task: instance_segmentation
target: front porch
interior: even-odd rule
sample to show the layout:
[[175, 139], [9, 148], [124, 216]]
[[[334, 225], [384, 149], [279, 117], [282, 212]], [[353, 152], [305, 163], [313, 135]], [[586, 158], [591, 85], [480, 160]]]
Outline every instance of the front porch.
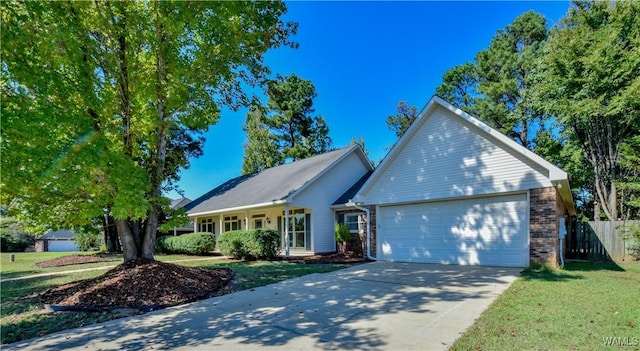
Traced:
[[281, 243], [280, 247], [282, 256], [301, 256], [313, 254], [311, 213], [311, 209], [278, 206], [274, 207], [257, 208], [246, 210], [230, 210], [214, 213], [191, 216], [195, 223], [194, 232], [207, 232], [215, 235], [217, 239], [220, 234], [228, 231], [266, 229], [277, 230], [281, 235]]

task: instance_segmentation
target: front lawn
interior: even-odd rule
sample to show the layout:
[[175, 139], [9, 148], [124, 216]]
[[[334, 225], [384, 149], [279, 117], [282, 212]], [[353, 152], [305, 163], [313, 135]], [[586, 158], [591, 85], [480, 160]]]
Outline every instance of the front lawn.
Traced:
[[552, 270], [539, 267], [525, 270], [520, 278], [487, 309], [475, 323], [452, 345], [451, 350], [620, 350], [622, 345], [628, 345], [622, 349], [640, 350], [640, 263], [619, 264], [611, 263], [569, 262], [565, 268]]
[[[87, 255], [96, 254], [96, 252], [79, 252], [34, 252], [12, 253], [0, 253], [0, 279], [6, 279], [15, 278], [46, 273], [59, 272], [104, 267], [106, 269], [113, 267], [123, 262], [123, 258], [122, 254], [102, 254], [100, 256], [114, 260], [110, 262], [89, 263], [65, 266], [41, 268], [36, 266], [36, 263], [70, 255]], [[156, 254], [154, 259], [164, 262], [180, 262], [190, 260], [200, 260], [215, 259], [215, 256], [196, 256], [177, 254]], [[10, 255], [14, 255], [15, 262], [10, 261]]]
[[[105, 269], [5, 282], [0, 283], [0, 314], [1, 344], [9, 343], [68, 329], [105, 321], [120, 317], [109, 313], [74, 313], [68, 312], [52, 313], [42, 308], [39, 299], [39, 294], [48, 289], [69, 282], [91, 278], [104, 274]], [[257, 262], [253, 263], [221, 260], [220, 259], [179, 255], [164, 256], [158, 255], [157, 259], [163, 261], [193, 260], [178, 263], [186, 266], [206, 268], [228, 267], [234, 271], [235, 278], [230, 288], [231, 292], [253, 288], [308, 274], [326, 272], [348, 267], [343, 264], [306, 264]], [[121, 261], [41, 269], [34, 266], [37, 261], [50, 259], [62, 254], [48, 253], [31, 253], [17, 258], [14, 266], [2, 253], [2, 278], [14, 277], [47, 272], [115, 265]]]

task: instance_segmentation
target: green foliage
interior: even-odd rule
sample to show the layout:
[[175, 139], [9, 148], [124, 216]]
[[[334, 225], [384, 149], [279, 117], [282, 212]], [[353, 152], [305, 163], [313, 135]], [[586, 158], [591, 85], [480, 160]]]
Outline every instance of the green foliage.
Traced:
[[517, 17], [513, 22], [497, 32], [487, 49], [480, 51], [475, 58], [475, 63], [467, 63], [455, 66], [444, 74], [441, 85], [436, 89], [436, 94], [467, 112], [474, 115], [522, 145], [532, 150], [535, 145], [536, 133], [543, 130], [547, 116], [539, 110], [531, 100], [531, 94], [533, 74], [543, 44], [547, 37], [546, 21], [542, 15], [529, 11]]
[[288, 159], [298, 160], [326, 152], [331, 150], [332, 142], [326, 122], [322, 116], [313, 116], [313, 99], [318, 95], [312, 82], [292, 74], [286, 77], [279, 76], [275, 79], [268, 82], [267, 94], [268, 99], [266, 108], [257, 103], [251, 108], [246, 118], [244, 129], [247, 133], [247, 140], [244, 145], [245, 153], [243, 164], [243, 174], [256, 172], [271, 167], [282, 164]]
[[244, 154], [242, 170], [242, 174], [249, 174], [261, 171], [267, 168], [273, 167], [282, 161], [278, 146], [276, 137], [271, 132], [266, 122], [266, 110], [256, 102], [248, 112], [243, 130], [247, 132], [246, 140], [243, 146], [244, 150]]
[[287, 10], [284, 2], [33, 2], [7, 1], [2, 3], [1, 21], [2, 65], [0, 81], [2, 125], [1, 139], [3, 180], [0, 186], [0, 202], [8, 204], [11, 212], [24, 215], [44, 225], [67, 228], [83, 225], [103, 216], [105, 209], [117, 220], [126, 259], [151, 256], [158, 218], [166, 208], [161, 191], [173, 189], [182, 168], [188, 167], [190, 158], [202, 154], [202, 133], [218, 121], [223, 105], [233, 109], [248, 105], [250, 99], [244, 87], [262, 84], [270, 72], [263, 62], [264, 52], [283, 45], [295, 47], [287, 38], [296, 31], [297, 25], [280, 20]]
[[443, 76], [441, 85], [436, 88], [436, 95], [455, 105], [468, 113], [475, 115], [475, 100], [479, 98], [478, 87], [479, 78], [474, 63], [469, 62], [464, 64], [455, 66], [447, 71]]
[[192, 233], [190, 234], [185, 234], [178, 236], [162, 236], [156, 240], [156, 249], [164, 253], [180, 253], [196, 255], [201, 255], [213, 251], [215, 248], [216, 240], [214, 235], [210, 233]]
[[418, 115], [417, 108], [416, 106], [411, 106], [405, 101], [401, 101], [396, 105], [397, 113], [394, 115], [389, 115], [386, 120], [387, 127], [395, 133], [398, 138], [400, 138], [416, 119]]
[[635, 223], [631, 224], [625, 223], [622, 227], [622, 239], [629, 243], [626, 246], [627, 252], [636, 260], [640, 260], [640, 224]]
[[519, 16], [510, 24], [496, 33], [488, 48], [478, 53], [476, 57], [478, 84], [477, 88], [482, 97], [476, 100], [476, 110], [479, 116], [490, 125], [518, 142], [529, 149], [533, 149], [532, 140], [536, 128], [541, 127], [545, 117], [542, 113], [535, 109], [529, 100], [531, 81], [531, 74], [541, 51], [541, 47], [547, 36], [546, 21], [543, 15], [530, 11]]
[[231, 231], [220, 234], [218, 241], [218, 246], [221, 252], [225, 255], [231, 256], [237, 259], [249, 260], [262, 259], [274, 259], [277, 255], [281, 237], [279, 232], [274, 230], [267, 230], [257, 229], [259, 230], [239, 231]]
[[618, 190], [615, 185], [622, 180], [619, 161], [620, 147], [629, 137], [640, 134], [640, 3], [632, 1], [610, 2], [581, 2], [575, 2], [560, 24], [552, 30], [540, 59], [533, 98], [542, 110], [556, 117], [565, 130], [565, 136], [580, 147], [592, 169], [594, 193], [609, 220], [618, 220]]
[[351, 239], [351, 234], [349, 229], [347, 225], [343, 223], [336, 223], [335, 226], [335, 236], [337, 241], [340, 242], [345, 243]]
[[1, 216], [0, 219], [0, 251], [5, 252], [23, 252], [24, 250], [35, 242], [34, 235], [28, 232], [24, 224], [15, 218]]
[[101, 236], [100, 232], [96, 231], [86, 231], [76, 231], [72, 239], [75, 243], [80, 249], [82, 251], [86, 251], [94, 249], [98, 249], [101, 243]]
[[627, 208], [626, 213], [621, 214], [627, 219], [640, 219], [640, 135], [631, 137], [620, 145], [620, 153], [621, 179], [617, 185], [621, 192], [622, 204]]

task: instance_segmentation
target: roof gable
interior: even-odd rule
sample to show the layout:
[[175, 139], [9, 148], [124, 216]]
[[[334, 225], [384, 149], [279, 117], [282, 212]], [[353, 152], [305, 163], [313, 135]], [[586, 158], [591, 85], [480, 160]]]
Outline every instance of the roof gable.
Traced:
[[351, 153], [357, 152], [360, 157], [365, 157], [359, 146], [355, 145], [267, 169], [257, 173], [237, 177], [229, 180], [196, 199], [186, 206], [187, 213], [191, 215], [218, 212], [224, 210], [252, 207], [265, 206], [271, 204], [283, 203], [291, 199], [319, 178]]
[[425, 200], [429, 199], [486, 194], [493, 192], [506, 192], [554, 185], [558, 188], [570, 211], [574, 211], [567, 174], [558, 168], [499, 132], [491, 128], [477, 119], [438, 97], [434, 96], [420, 113], [417, 119], [396, 143], [354, 198], [358, 201], [381, 203]]

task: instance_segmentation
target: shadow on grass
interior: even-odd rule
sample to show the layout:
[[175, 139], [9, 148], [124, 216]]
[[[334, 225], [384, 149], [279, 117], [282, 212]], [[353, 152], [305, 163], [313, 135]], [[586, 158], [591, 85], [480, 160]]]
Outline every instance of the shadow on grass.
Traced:
[[566, 281], [571, 280], [584, 279], [584, 276], [569, 272], [566, 270], [552, 268], [547, 265], [543, 264], [533, 264], [521, 272], [521, 278], [525, 280], [534, 280], [557, 281]]
[[616, 263], [611, 261], [570, 261], [566, 263], [564, 269], [568, 271], [599, 271], [603, 270], [612, 271], [617, 271], [621, 272], [625, 270]]

